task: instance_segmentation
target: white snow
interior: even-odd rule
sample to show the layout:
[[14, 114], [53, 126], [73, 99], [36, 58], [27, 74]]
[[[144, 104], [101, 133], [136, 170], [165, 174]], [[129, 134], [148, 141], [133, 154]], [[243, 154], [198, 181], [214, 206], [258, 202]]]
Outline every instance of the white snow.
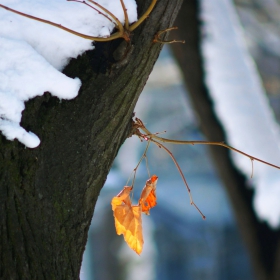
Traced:
[[[85, 51], [94, 48], [91, 41], [73, 35], [55, 27], [20, 16], [0, 8], [0, 131], [10, 140], [17, 139], [29, 148], [36, 148], [40, 143], [39, 139], [33, 132], [28, 132], [20, 126], [22, 112], [25, 108], [24, 102], [30, 99], [43, 94], [48, 91], [53, 95], [61, 99], [74, 99], [77, 95], [82, 82], [77, 78], [73, 79], [66, 76], [60, 72], [71, 58], [75, 58]], [[97, 37], [109, 37], [115, 25], [106, 18], [84, 4], [62, 0], [24, 0], [0, 0], [0, 4], [4, 5], [16, 10], [57, 23], [81, 33]], [[114, 14], [120, 21], [124, 23], [124, 14], [119, 0], [95, 0]], [[128, 13], [130, 23], [137, 21], [137, 13], [135, 0], [124, 0]]]
[[[215, 106], [216, 113], [225, 127], [229, 144], [251, 155], [280, 166], [280, 147], [279, 149], [280, 138], [279, 127], [276, 122], [270, 107], [255, 66], [245, 46], [242, 30], [235, 10], [231, 0], [202, 0], [202, 18], [205, 25], [205, 37], [203, 45], [203, 49], [206, 65], [207, 81]], [[253, 184], [255, 188], [254, 206], [259, 218], [266, 221], [273, 227], [278, 227], [280, 223], [280, 170], [258, 163], [254, 160], [254, 173]], [[237, 154], [233, 154], [234, 162], [249, 178], [251, 174], [251, 163], [249, 159], [243, 156]]]

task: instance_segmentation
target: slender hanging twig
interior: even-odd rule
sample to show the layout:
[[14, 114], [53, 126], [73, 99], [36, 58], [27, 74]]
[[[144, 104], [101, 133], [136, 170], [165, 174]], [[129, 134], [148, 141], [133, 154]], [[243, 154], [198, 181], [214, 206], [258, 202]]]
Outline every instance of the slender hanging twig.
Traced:
[[144, 131], [146, 135], [151, 137], [152, 138], [161, 142], [166, 143], [186, 145], [196, 145], [194, 144], [206, 145], [221, 146], [245, 156], [252, 160], [256, 160], [257, 161], [275, 168], [280, 169], [280, 166], [275, 165], [248, 154], [242, 151], [228, 145], [223, 142], [200, 141], [190, 141], [174, 140], [163, 138], [151, 133], [144, 125], [142, 121], [136, 117], [137, 127]]
[[[191, 141], [173, 140], [157, 136], [158, 134], [154, 134], [149, 131], [141, 120], [136, 117], [132, 128], [132, 133], [139, 137], [141, 141], [144, 140], [151, 142], [155, 144], [160, 148], [163, 148], [169, 155], [172, 159], [179, 172], [188, 191], [191, 205], [195, 207], [201, 215], [204, 220], [205, 217], [198, 207], [194, 202], [191, 193], [191, 191], [184, 176], [182, 171], [178, 163], [173, 155], [170, 150], [165, 147], [162, 143], [166, 143], [186, 145], [193, 145], [197, 144], [208, 145], [221, 146], [238, 153], [243, 155], [247, 157], [251, 160], [251, 164], [252, 168], [251, 177], [252, 178], [254, 173], [253, 166], [253, 161], [255, 160], [267, 165], [275, 168], [280, 169], [280, 167], [250, 155], [228, 145], [222, 142], [200, 141]], [[140, 132], [141, 129], [144, 133]]]
[[203, 219], [207, 219], [206, 218], [205, 216], [194, 202], [193, 197], [192, 199], [191, 189], [190, 189], [183, 173], [177, 161], [169, 149], [167, 148], [162, 144], [158, 142], [153, 139], [150, 139], [148, 140], [156, 144], [159, 148], [163, 148], [170, 156], [175, 164], [180, 174], [187, 189], [189, 196], [190, 200], [190, 204], [194, 206], [201, 215]]
[[[146, 158], [146, 154], [148, 150], [150, 143], [150, 141], [148, 141], [148, 142], [144, 151], [144, 152], [141, 157], [138, 163], [134, 169], [133, 170], [126, 184], [127, 185], [130, 180], [132, 173], [134, 173], [132, 184], [132, 188], [134, 186], [135, 178], [136, 178], [136, 174], [137, 170], [143, 159], [144, 158]], [[148, 174], [150, 178], [150, 176], [149, 171], [148, 169]]]
[[146, 167], [147, 169], [148, 177], [151, 178], [151, 176], [148, 163], [148, 158], [146, 154], [145, 157]]

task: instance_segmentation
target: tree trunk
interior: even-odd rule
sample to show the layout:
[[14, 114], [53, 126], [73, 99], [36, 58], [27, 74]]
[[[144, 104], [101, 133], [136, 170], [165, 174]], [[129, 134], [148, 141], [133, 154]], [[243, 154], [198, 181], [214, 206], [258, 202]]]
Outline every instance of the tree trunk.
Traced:
[[[229, 151], [223, 148], [211, 146], [209, 148], [219, 175], [223, 182], [231, 202], [239, 228], [249, 251], [256, 278], [262, 280], [267, 279], [280, 279], [280, 268], [279, 264], [280, 258], [280, 231], [271, 229], [267, 224], [259, 221], [254, 211], [252, 203], [253, 195], [253, 191], [249, 189], [246, 183], [246, 178], [236, 169], [231, 160]], [[209, 141], [225, 141], [226, 137], [225, 133], [220, 123], [215, 114], [212, 101], [205, 83], [205, 74], [203, 68], [203, 62], [200, 45], [201, 39], [200, 27], [203, 23], [200, 22], [199, 15], [199, 1], [184, 1], [182, 7], [178, 16], [176, 24], [179, 28], [177, 33], [179, 38], [186, 40], [186, 44], [174, 44], [172, 47], [173, 52], [182, 70], [184, 79], [195, 109], [199, 117], [201, 128], [204, 134]]]
[[[118, 40], [107, 43], [96, 43], [96, 49], [85, 53], [76, 59], [71, 60], [63, 72], [70, 77], [79, 77], [83, 84], [78, 97], [70, 101], [59, 100], [48, 93], [27, 102], [23, 116], [22, 125], [28, 130], [34, 131], [41, 139], [41, 145], [35, 149], [27, 149], [17, 141], [7, 141], [1, 134], [0, 139], [0, 243], [0, 279], [79, 279], [79, 273], [89, 227], [97, 198], [119, 148], [129, 134], [134, 107], [158, 56], [162, 46], [157, 43], [152, 43], [155, 34], [160, 30], [171, 26], [182, 2], [181, 0], [160, 0], [149, 17], [133, 34], [131, 55], [119, 63], [115, 63], [113, 54], [123, 40]], [[138, 11], [140, 16], [147, 8], [151, 1], [138, 1]]]

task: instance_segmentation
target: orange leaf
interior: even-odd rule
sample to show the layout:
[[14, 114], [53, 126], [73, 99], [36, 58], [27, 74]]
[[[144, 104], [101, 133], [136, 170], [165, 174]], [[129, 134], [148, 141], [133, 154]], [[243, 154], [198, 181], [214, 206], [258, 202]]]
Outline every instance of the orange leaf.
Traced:
[[144, 242], [142, 232], [142, 216], [141, 218], [142, 211], [149, 216], [149, 210], [156, 205], [156, 185], [158, 178], [155, 174], [151, 178], [146, 181], [146, 184], [142, 191], [138, 204], [139, 205], [131, 205], [130, 194], [132, 187], [126, 186], [123, 189], [117, 196], [113, 197], [111, 202], [115, 223], [116, 231], [118, 235], [123, 234], [125, 240], [131, 249], [133, 249], [139, 256], [142, 251]]
[[142, 212], [143, 212], [147, 215], [149, 215], [149, 210], [157, 205], [156, 198], [156, 186], [158, 178], [155, 174], [151, 178], [146, 181], [146, 184], [142, 191], [139, 201], [139, 205], [143, 206], [142, 207]]
[[132, 187], [126, 186], [123, 189], [117, 196], [113, 197], [112, 201], [111, 202], [113, 212], [115, 208], [115, 207], [122, 204], [123, 203], [127, 204], [127, 205], [131, 206], [131, 201], [129, 196], [132, 189]]
[[131, 249], [133, 249], [139, 255], [142, 251], [144, 241], [143, 240], [142, 231], [141, 206], [131, 206], [129, 195], [133, 187], [125, 187], [117, 196], [113, 198], [111, 203], [115, 221], [115, 225], [117, 234], [119, 235], [123, 234], [125, 240]]

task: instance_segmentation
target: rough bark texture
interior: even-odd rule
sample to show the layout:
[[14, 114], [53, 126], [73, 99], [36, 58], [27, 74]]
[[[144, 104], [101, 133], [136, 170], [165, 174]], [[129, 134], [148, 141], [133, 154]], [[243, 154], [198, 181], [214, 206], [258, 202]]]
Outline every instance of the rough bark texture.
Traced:
[[[241, 232], [250, 254], [255, 274], [257, 279], [280, 279], [280, 268], [279, 263], [280, 247], [280, 231], [273, 230], [263, 223], [258, 220], [252, 206], [253, 191], [249, 189], [246, 183], [246, 178], [236, 169], [231, 160], [229, 151], [222, 147], [209, 147], [219, 174], [223, 182], [231, 202]], [[200, 28], [202, 24], [199, 19], [199, 1], [184, 1], [176, 22], [175, 24], [179, 27], [178, 33], [178, 38], [186, 40], [186, 44], [174, 44], [172, 47], [174, 54], [182, 70], [184, 79], [193, 103], [193, 105], [199, 117], [201, 128], [206, 137], [211, 141], [226, 141], [226, 136], [222, 127], [214, 112], [213, 105], [207, 88], [205, 84], [205, 74], [203, 70], [203, 61], [200, 48], [201, 40]]]
[[[61, 101], [47, 93], [43, 96], [27, 102], [22, 121], [23, 127], [36, 133], [41, 138], [41, 145], [35, 149], [27, 149], [17, 141], [7, 141], [1, 134], [0, 142], [0, 279], [79, 279], [80, 266], [87, 238], [87, 234], [97, 199], [118, 149], [129, 134], [134, 107], [161, 49], [161, 45], [151, 43], [157, 31], [169, 27], [173, 22], [181, 4], [182, 0], [160, 0], [150, 16], [134, 33], [132, 39], [133, 50], [126, 63], [114, 64], [113, 54], [122, 40], [96, 44], [96, 49], [85, 53], [76, 59], [71, 60], [63, 72], [71, 77], [79, 77], [83, 84], [78, 97], [70, 101]], [[139, 15], [148, 7], [150, 1], [138, 0]]]

